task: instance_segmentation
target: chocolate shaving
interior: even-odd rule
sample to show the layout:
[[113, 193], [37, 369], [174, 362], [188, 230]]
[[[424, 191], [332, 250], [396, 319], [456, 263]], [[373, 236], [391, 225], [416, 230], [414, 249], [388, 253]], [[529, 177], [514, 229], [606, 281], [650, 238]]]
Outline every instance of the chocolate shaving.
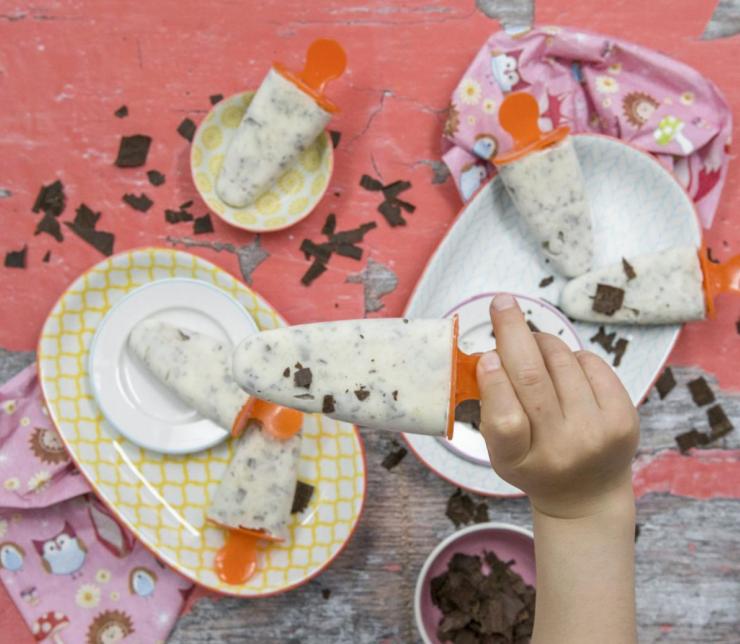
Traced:
[[624, 258], [622, 258], [622, 263], [623, 269], [628, 281], [635, 279], [637, 275], [632, 265]]
[[223, 96], [222, 94], [215, 94], [209, 96], [209, 100], [211, 104], [211, 105], [215, 105], [221, 101], [222, 101], [224, 97]]
[[196, 126], [194, 122], [189, 118], [185, 118], [179, 125], [177, 128], [177, 132], [184, 138], [188, 141], [192, 142], [194, 135], [196, 131]]
[[613, 343], [616, 336], [616, 332], [606, 333], [604, 326], [600, 326], [597, 334], [590, 338], [590, 342], [600, 345], [607, 353], [611, 353], [614, 348]]
[[398, 390], [394, 390], [392, 393], [393, 400], [396, 401], [398, 400]]
[[329, 132], [332, 143], [333, 148], [336, 149], [338, 146], [340, 142], [341, 138], [341, 132], [333, 130], [330, 130]]
[[173, 224], [181, 223], [182, 222], [193, 221], [194, 217], [191, 213], [181, 209], [177, 210], [165, 209], [165, 218], [168, 223]]
[[360, 260], [363, 254], [362, 248], [349, 244], [344, 244], [337, 246], [335, 251], [337, 255], [348, 257], [356, 260]]
[[327, 270], [326, 266], [319, 260], [317, 258], [312, 264], [306, 272], [301, 279], [302, 284], [308, 286], [316, 279]]
[[731, 422], [728, 418], [723, 408], [720, 404], [717, 404], [707, 410], [707, 416], [711, 431], [709, 435], [709, 440], [716, 440], [730, 433], [734, 428]]
[[619, 338], [616, 342], [614, 346], [614, 358], [612, 363], [614, 367], [619, 367], [621, 363], [622, 359], [625, 354], [629, 344], [628, 340], [624, 338]]
[[66, 197], [63, 185], [60, 180], [56, 180], [51, 184], [42, 186], [37, 196], [32, 209], [34, 213], [42, 212], [57, 217], [64, 211], [66, 204]]
[[479, 430], [480, 428], [481, 416], [481, 408], [480, 401], [471, 399], [460, 402], [456, 407], [454, 417], [456, 421], [470, 424], [474, 429]]
[[667, 367], [656, 382], [655, 387], [658, 392], [660, 399], [662, 400], [676, 387], [676, 381], [671, 368]]
[[160, 172], [156, 170], [151, 170], [147, 172], [147, 176], [150, 184], [156, 187], [163, 185], [165, 183], [166, 179], [165, 175]]
[[8, 251], [5, 256], [4, 263], [4, 267], [10, 268], [25, 269], [26, 267], [27, 252], [28, 248], [26, 244], [22, 249], [17, 251]]
[[381, 191], [383, 188], [383, 184], [379, 181], [368, 175], [362, 175], [359, 185], [366, 190], [371, 191]]
[[336, 227], [336, 214], [330, 213], [327, 217], [321, 231], [322, 234], [328, 237], [334, 234]]
[[102, 213], [96, 213], [83, 203], [78, 207], [74, 221], [65, 223], [76, 235], [92, 246], [102, 254], [108, 256], [113, 254], [115, 235], [109, 232], [96, 230], [96, 225]]
[[684, 453], [693, 448], [707, 444], [708, 440], [707, 435], [692, 428], [690, 431], [680, 434], [675, 437], [676, 442], [680, 451]]
[[127, 117], [129, 113], [128, 109], [126, 105], [122, 105], [114, 112], [114, 116], [118, 118], [123, 118]]
[[308, 508], [314, 492], [314, 486], [298, 480], [296, 484], [296, 488], [290, 514], [298, 514], [303, 512]]
[[539, 282], [539, 286], [540, 288], [544, 288], [548, 286], [554, 282], [554, 276], [550, 276], [545, 278], [544, 278]]
[[322, 589], [321, 592], [323, 599], [328, 600], [331, 596], [332, 591], [329, 589]]
[[363, 386], [358, 389], [354, 391], [354, 393], [358, 400], [363, 401], [367, 399], [370, 395], [370, 391], [366, 390]]
[[153, 204], [153, 202], [145, 193], [141, 193], [138, 197], [135, 194], [127, 193], [123, 196], [122, 200], [134, 209], [141, 212], [147, 212]]
[[206, 213], [204, 216], [199, 217], [194, 220], [193, 231], [194, 235], [205, 234], [210, 233], [214, 231], [212, 220], [210, 214]]
[[401, 214], [400, 205], [392, 201], [384, 201], [379, 205], [377, 209], [384, 217], [391, 227], [405, 226], [407, 223]]
[[595, 296], [593, 300], [592, 311], [603, 314], [611, 317], [615, 312], [622, 308], [625, 293], [623, 289], [604, 284], [598, 284]]
[[288, 366], [283, 372], [283, 377], [290, 377], [290, 369]]
[[63, 242], [63, 235], [59, 220], [50, 212], [46, 212], [37, 225], [34, 232], [34, 236], [38, 235], [42, 233], [47, 233], [59, 242]]
[[329, 244], [318, 244], [308, 239], [304, 239], [301, 244], [300, 249], [303, 252], [306, 259], [313, 257], [317, 260], [326, 263], [330, 259], [332, 251], [332, 246]]
[[411, 213], [415, 212], [416, 206], [398, 198], [399, 194], [411, 188], [412, 186], [411, 182], [399, 180], [390, 184], [384, 185], [379, 181], [368, 175], [362, 175], [360, 182], [360, 186], [365, 189], [373, 192], [382, 191], [384, 196], [384, 201], [379, 205], [377, 209], [384, 217], [389, 224], [393, 227], [406, 225], [406, 221], [401, 214], [401, 210]]
[[333, 396], [329, 394], [323, 397], [322, 406], [322, 413], [329, 414], [335, 412], [335, 400]]
[[711, 403], [715, 401], [715, 396], [704, 377], [700, 377], [687, 383], [688, 388], [695, 404], [700, 407]]
[[312, 381], [312, 373], [309, 367], [299, 367], [295, 372], [293, 377], [295, 386], [308, 389], [311, 387]]
[[50, 261], [51, 255], [51, 251], [47, 251], [44, 256], [42, 260], [44, 263], [48, 263]]
[[458, 488], [451, 496], [448, 501], [446, 511], [446, 516], [452, 521], [456, 528], [468, 524], [488, 521], [488, 513], [487, 504], [483, 502], [476, 503], [471, 497]]
[[394, 444], [399, 447], [386, 455], [381, 463], [384, 468], [389, 471], [393, 469], [404, 459], [407, 454], [407, 450], [394, 441]]
[[330, 234], [330, 242], [335, 245], [346, 244], [355, 244], [363, 241], [365, 234], [371, 230], [375, 229], [378, 225], [374, 222], [367, 222], [369, 223], [362, 224], [357, 228]]
[[146, 135], [135, 135], [121, 138], [117, 157], [114, 163], [117, 167], [123, 168], [132, 167], [138, 167], [145, 164], [152, 139]]

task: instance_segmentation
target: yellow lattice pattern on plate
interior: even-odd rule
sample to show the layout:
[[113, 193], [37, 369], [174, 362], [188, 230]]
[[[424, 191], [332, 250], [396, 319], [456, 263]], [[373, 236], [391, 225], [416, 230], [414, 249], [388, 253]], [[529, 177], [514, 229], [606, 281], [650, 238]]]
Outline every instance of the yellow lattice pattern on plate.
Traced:
[[299, 478], [317, 487], [309, 509], [302, 515], [293, 515], [290, 539], [284, 544], [271, 546], [263, 550], [258, 572], [242, 587], [221, 583], [213, 569], [214, 555], [224, 542], [224, 531], [205, 522], [205, 510], [231, 456], [230, 441], [201, 453], [184, 456], [170, 456], [143, 450], [124, 439], [107, 423], [95, 403], [88, 378], [87, 353], [95, 331], [107, 311], [129, 291], [151, 281], [176, 277], [194, 278], [215, 285], [244, 305], [261, 330], [286, 325], [267, 301], [211, 263], [187, 253], [161, 249], [144, 249], [121, 254], [100, 263], [74, 282], [57, 303], [45, 323], [39, 347], [40, 378], [50, 413], [76, 462], [101, 497], [146, 546], [182, 574], [211, 589], [243, 596], [257, 596], [277, 592], [301, 582], [320, 571], [339, 551], [350, 536], [362, 511], [365, 486], [365, 467], [362, 443], [352, 426], [317, 415], [306, 415]]
[[325, 132], [309, 147], [302, 153], [292, 167], [283, 174], [269, 190], [259, 197], [255, 203], [244, 208], [233, 208], [221, 200], [215, 190], [216, 180], [229, 144], [255, 92], [244, 92], [230, 97], [216, 104], [196, 132], [191, 149], [191, 169], [193, 180], [201, 196], [213, 212], [232, 225], [256, 232], [280, 230], [299, 221], [309, 214], [324, 194], [333, 171], [333, 150], [329, 135]]

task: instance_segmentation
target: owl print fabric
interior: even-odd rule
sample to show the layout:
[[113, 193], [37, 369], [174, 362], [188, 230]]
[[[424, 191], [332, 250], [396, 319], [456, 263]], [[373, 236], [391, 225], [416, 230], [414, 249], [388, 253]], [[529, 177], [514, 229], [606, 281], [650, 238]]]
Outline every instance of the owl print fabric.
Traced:
[[498, 123], [498, 109], [506, 93], [527, 91], [537, 99], [540, 109], [539, 127], [545, 132], [566, 124], [573, 133], [597, 133], [619, 138], [653, 154], [666, 168], [672, 171], [694, 201], [704, 227], [710, 227], [717, 206], [727, 170], [732, 122], [728, 104], [714, 84], [692, 68], [664, 55], [620, 39], [558, 27], [541, 27], [516, 36], [498, 32], [490, 37], [473, 61], [453, 93], [444, 129], [445, 161], [454, 177], [463, 200], [467, 201], [494, 172], [491, 160], [498, 154], [512, 149], [512, 139]]
[[90, 488], [71, 462], [50, 420], [46, 416], [34, 367], [30, 367], [0, 389], [0, 577], [37, 641], [95, 644], [163, 642], [173, 626], [192, 585], [162, 564], [123, 529], [106, 507], [90, 493]]

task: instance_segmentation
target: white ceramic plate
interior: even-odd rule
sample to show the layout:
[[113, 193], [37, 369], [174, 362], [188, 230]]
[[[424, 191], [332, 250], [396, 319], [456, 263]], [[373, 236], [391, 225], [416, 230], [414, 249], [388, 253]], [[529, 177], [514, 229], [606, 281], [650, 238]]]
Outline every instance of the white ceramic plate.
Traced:
[[[482, 292], [503, 291], [525, 294], [557, 304], [565, 280], [554, 272], [538, 251], [537, 244], [527, 232], [498, 177], [487, 183], [462, 210], [457, 220], [430, 260], [409, 301], [405, 313], [406, 317], [429, 318], [442, 317], [459, 302]], [[700, 246], [700, 227], [692, 201], [670, 173], [649, 155], [620, 141], [602, 136], [580, 135], [573, 138], [587, 185], [586, 189], [593, 216], [596, 267], [619, 261], [624, 256], [657, 251], [679, 245]], [[617, 372], [635, 404], [645, 396], [660, 373], [681, 329], [680, 324], [652, 327], [612, 327], [606, 324], [606, 329], [628, 339], [629, 346]], [[598, 325], [575, 322], [574, 327], [585, 347], [611, 362], [612, 358], [599, 346], [588, 341], [598, 332]], [[451, 482], [481, 494], [500, 495], [503, 490], [488, 483], [472, 486], [455, 477]], [[552, 275], [555, 279], [548, 287], [539, 288], [540, 280]], [[462, 461], [447, 449], [446, 458]], [[461, 469], [479, 467], [467, 462]]]
[[125, 252], [106, 259], [76, 279], [59, 299], [44, 324], [38, 348], [39, 378], [50, 415], [70, 455], [99, 498], [136, 537], [162, 560], [189, 579], [212, 590], [241, 597], [263, 597], [286, 591], [314, 578], [336, 558], [349, 541], [363, 511], [366, 483], [364, 447], [355, 427], [317, 414], [304, 416], [303, 439], [298, 478], [316, 488], [310, 503], [304, 513], [291, 515], [290, 536], [284, 543], [271, 545], [260, 552], [256, 574], [242, 585], [228, 585], [219, 579], [213, 566], [216, 553], [224, 544], [224, 530], [206, 522], [206, 510], [232, 455], [232, 441], [223, 441], [212, 448], [189, 455], [164, 454], [146, 450], [126, 439], [105, 419], [92, 394], [88, 369], [88, 356], [94, 333], [108, 311], [135, 289], [152, 282], [177, 278], [203, 281], [239, 302], [261, 330], [285, 326], [285, 322], [266, 300], [218, 267], [190, 253], [151, 248]]
[[255, 92], [243, 92], [228, 97], [215, 105], [198, 128], [192, 143], [190, 161], [193, 181], [202, 198], [215, 214], [230, 225], [254, 232], [269, 232], [281, 230], [293, 225], [308, 216], [321, 199], [327, 188], [333, 171], [333, 148], [329, 134], [325, 132], [299, 156], [298, 160], [255, 203], [243, 208], [233, 208], [221, 200], [215, 190], [216, 180], [228, 146]]
[[165, 279], [137, 288], [113, 306], [102, 321], [93, 339], [89, 355], [89, 369], [93, 393], [108, 422], [130, 441], [146, 449], [173, 454], [186, 454], [210, 448], [228, 437], [229, 432], [183, 403], [154, 376], [129, 349], [127, 342], [131, 330], [143, 319], [152, 318], [208, 335], [235, 347], [240, 341], [259, 330], [243, 306], [223, 291], [206, 282], [187, 279]]

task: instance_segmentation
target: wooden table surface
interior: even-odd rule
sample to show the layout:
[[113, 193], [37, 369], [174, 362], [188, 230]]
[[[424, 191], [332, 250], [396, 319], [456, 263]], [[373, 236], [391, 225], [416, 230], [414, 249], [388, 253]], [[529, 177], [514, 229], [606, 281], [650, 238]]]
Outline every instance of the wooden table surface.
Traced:
[[[116, 251], [147, 244], [183, 247], [188, 237], [164, 222], [162, 211], [194, 198], [196, 213], [206, 212], [189, 179], [188, 144], [175, 130], [186, 116], [198, 122], [209, 109], [208, 95], [233, 93], [258, 82], [265, 64], [278, 56], [296, 64], [305, 45], [318, 35], [335, 35], [347, 46], [351, 70], [336, 87], [345, 108], [333, 126], [343, 134], [336, 155], [337, 168], [329, 191], [312, 216], [287, 231], [256, 237], [215, 222], [216, 232], [197, 239], [204, 245], [191, 249], [246, 280], [270, 299], [291, 323], [400, 313], [429, 255], [452, 224], [460, 201], [438, 162], [441, 127], [451, 90], [486, 37], [499, 26], [491, 18], [509, 25], [529, 24], [535, 11], [527, 0], [352, 0], [249, 2], [165, 0], [147, 4], [120, 1], [68, 0], [16, 3], [0, 0], [0, 93], [5, 109], [0, 112], [0, 135], [5, 152], [0, 161], [0, 252], [29, 245], [27, 270], [0, 269], [0, 383], [31, 362], [38, 331], [55, 298], [75, 276], [101, 258], [96, 251], [70, 235], [61, 245], [44, 235], [32, 237], [37, 218], [29, 213], [40, 184], [63, 179], [69, 202], [65, 218], [83, 201], [103, 213], [101, 228], [116, 232]], [[673, 437], [686, 430], [706, 427], [705, 410], [694, 405], [685, 383], [704, 375], [735, 426], [740, 424], [737, 305], [732, 303], [712, 322], [688, 325], [670, 359], [678, 386], [662, 401], [654, 392], [641, 408], [642, 438], [635, 469], [640, 534], [637, 544], [638, 617], [642, 642], [740, 642], [740, 430], [707, 450], [680, 456]], [[410, 454], [390, 473], [379, 464], [393, 446], [391, 436], [367, 432], [368, 490], [366, 512], [349, 546], [321, 577], [284, 596], [256, 601], [225, 599], [198, 591], [172, 634], [171, 642], [415, 642], [412, 591], [421, 565], [432, 548], [455, 529], [444, 512], [454, 488], [427, 470]], [[536, 20], [620, 35], [661, 50], [696, 67], [720, 86], [734, 110], [740, 105], [740, 42], [730, 36], [740, 29], [740, 2], [681, 0], [537, 1]], [[307, 290], [299, 281], [308, 265], [297, 249], [303, 237], [316, 238], [327, 213], [336, 211], [342, 229], [377, 220], [380, 226], [366, 237], [362, 262], [334, 257], [326, 274]], [[374, 199], [356, 186], [363, 173], [374, 174], [386, 182], [406, 178], [414, 184], [407, 196], [418, 207], [405, 228], [391, 229], [376, 215]], [[720, 259], [739, 252], [740, 171], [733, 160], [718, 215], [706, 239]], [[112, 167], [119, 136], [140, 132], [154, 136], [149, 165], [167, 174], [167, 184], [153, 189], [142, 174]], [[0, 588], [0, 640], [26, 644], [34, 641]], [[491, 519], [529, 526], [531, 520], [527, 501], [487, 500]], [[149, 214], [136, 213], [120, 202], [122, 193], [144, 190], [156, 201]], [[129, 106], [130, 116], [119, 121], [112, 114], [122, 103]], [[50, 250], [50, 263], [40, 260]]]

